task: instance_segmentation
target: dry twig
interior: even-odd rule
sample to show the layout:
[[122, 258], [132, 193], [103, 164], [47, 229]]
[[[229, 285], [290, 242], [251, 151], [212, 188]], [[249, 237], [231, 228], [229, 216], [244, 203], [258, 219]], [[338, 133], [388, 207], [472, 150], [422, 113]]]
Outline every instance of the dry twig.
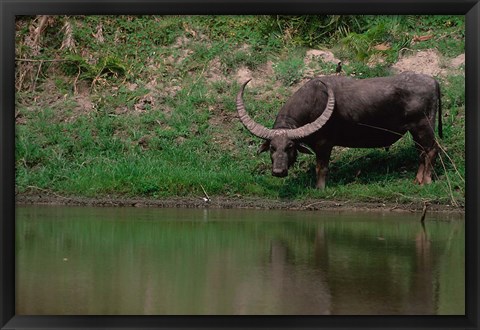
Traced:
[[68, 18], [66, 18], [65, 21], [64, 25], [62, 29], [62, 30], [66, 31], [64, 33], [64, 37], [60, 48], [61, 50], [66, 49], [72, 51], [74, 50], [75, 46], [75, 42], [73, 34], [73, 29], [72, 24]]
[[203, 185], [200, 184], [201, 187], [206, 197], [203, 199], [206, 203], [209, 203], [210, 202], [210, 198], [204, 188]]

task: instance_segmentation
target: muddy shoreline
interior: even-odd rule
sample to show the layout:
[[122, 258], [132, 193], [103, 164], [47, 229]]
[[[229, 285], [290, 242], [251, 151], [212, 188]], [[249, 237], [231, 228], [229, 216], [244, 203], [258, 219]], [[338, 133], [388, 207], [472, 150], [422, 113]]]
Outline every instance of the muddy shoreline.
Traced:
[[[199, 197], [185, 197], [153, 198], [137, 197], [133, 198], [117, 196], [104, 196], [97, 198], [92, 198], [73, 196], [62, 196], [50, 193], [24, 193], [16, 195], [16, 205], [49, 205], [80, 206], [103, 207], [147, 207], [170, 208], [222, 208], [229, 209], [233, 208], [246, 209], [304, 210], [370, 211], [379, 212], [417, 212], [421, 213], [424, 207], [424, 202], [401, 203], [365, 202], [342, 200], [337, 201], [312, 199], [306, 200], [276, 200], [253, 198], [237, 197], [239, 198], [218, 196], [212, 197], [208, 202]], [[460, 207], [448, 205], [428, 203], [427, 206], [429, 212], [437, 212], [461, 214], [465, 213], [464, 207]]]

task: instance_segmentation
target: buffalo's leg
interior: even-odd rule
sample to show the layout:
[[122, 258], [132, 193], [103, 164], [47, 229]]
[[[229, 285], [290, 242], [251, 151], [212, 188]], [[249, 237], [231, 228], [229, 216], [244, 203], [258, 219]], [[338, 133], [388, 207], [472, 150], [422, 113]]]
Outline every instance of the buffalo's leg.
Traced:
[[322, 147], [321, 149], [317, 149], [316, 154], [316, 173], [317, 177], [316, 188], [321, 190], [325, 189], [326, 182], [326, 178], [329, 170], [328, 168], [330, 156], [331, 155], [332, 147], [328, 146], [329, 147]]
[[438, 145], [435, 139], [432, 123], [427, 123], [427, 124], [414, 130], [411, 130], [411, 133], [415, 142], [417, 149], [419, 152], [420, 161], [419, 166], [415, 180], [415, 182], [421, 185], [425, 184], [429, 184], [433, 181], [431, 177], [434, 163], [436, 159], [438, 152]]
[[435, 145], [432, 150], [431, 150], [426, 154], [425, 161], [424, 179], [424, 183], [429, 184], [433, 181], [431, 177], [434, 163], [438, 153], [438, 147], [436, 143], [435, 144]]
[[425, 167], [424, 162], [424, 158], [421, 154], [420, 158], [421, 158], [419, 167], [416, 175], [415, 182], [416, 183], [422, 185], [424, 182], [424, 175]]

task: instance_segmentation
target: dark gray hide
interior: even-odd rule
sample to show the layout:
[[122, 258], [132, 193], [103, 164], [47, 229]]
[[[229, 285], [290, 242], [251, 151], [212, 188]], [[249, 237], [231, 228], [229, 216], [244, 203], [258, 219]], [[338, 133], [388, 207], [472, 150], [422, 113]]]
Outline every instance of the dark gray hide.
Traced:
[[407, 131], [411, 133], [420, 156], [420, 163], [415, 181], [420, 184], [430, 183], [432, 167], [438, 152], [434, 131], [436, 113], [439, 112], [438, 133], [442, 137], [440, 90], [438, 82], [430, 76], [412, 73], [404, 73], [389, 77], [357, 79], [340, 76], [328, 76], [315, 78], [309, 81], [296, 92], [279, 111], [272, 129], [266, 128], [252, 120], [246, 112], [243, 100], [243, 92], [248, 80], [242, 87], [237, 97], [237, 111], [242, 122], [252, 134], [265, 139], [258, 152], [270, 150], [273, 175], [282, 177], [288, 175], [288, 168], [295, 162], [298, 151], [311, 153], [304, 145], [308, 146], [316, 155], [317, 188], [324, 189], [331, 151], [334, 146], [358, 148], [388, 147], [401, 138]]

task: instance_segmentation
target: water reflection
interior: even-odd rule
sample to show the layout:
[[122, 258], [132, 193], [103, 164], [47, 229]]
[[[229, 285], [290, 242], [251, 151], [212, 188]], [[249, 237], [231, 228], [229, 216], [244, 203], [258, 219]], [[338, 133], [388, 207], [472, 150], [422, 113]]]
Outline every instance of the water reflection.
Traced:
[[17, 314], [281, 314], [289, 315], [298, 314], [464, 314], [464, 223], [462, 218], [446, 219], [432, 214], [423, 229], [417, 216], [398, 215], [232, 210], [140, 209], [116, 208], [18, 207], [17, 212], [16, 288]]

